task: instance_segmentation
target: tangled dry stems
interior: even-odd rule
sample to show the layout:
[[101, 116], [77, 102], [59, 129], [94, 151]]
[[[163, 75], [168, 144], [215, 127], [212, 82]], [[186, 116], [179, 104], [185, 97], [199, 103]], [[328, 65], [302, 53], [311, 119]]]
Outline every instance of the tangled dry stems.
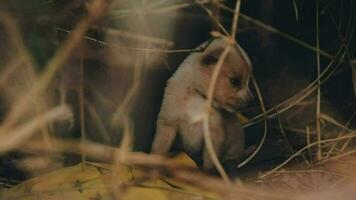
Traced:
[[[215, 85], [215, 81], [223, 61], [231, 46], [227, 46], [214, 71], [214, 75], [210, 85], [207, 103], [208, 110], [199, 119], [204, 123], [204, 138], [214, 162], [225, 182], [217, 178], [210, 177], [200, 173], [193, 169], [177, 166], [169, 162], [165, 158], [158, 156], [131, 152], [132, 145], [133, 129], [129, 114], [130, 104], [138, 89], [143, 71], [140, 62], [135, 63], [133, 84], [125, 98], [114, 113], [112, 121], [114, 125], [122, 126], [124, 135], [122, 142], [118, 148], [87, 142], [85, 138], [84, 127], [84, 108], [86, 104], [83, 92], [84, 88], [79, 89], [81, 93], [82, 127], [82, 142], [67, 141], [47, 136], [56, 141], [56, 145], [43, 145], [43, 140], [34, 140], [30, 139], [42, 128], [56, 121], [71, 118], [71, 113], [67, 106], [59, 106], [52, 109], [43, 110], [32, 118], [24, 122], [23, 116], [47, 89], [54, 77], [84, 40], [91, 40], [102, 45], [111, 45], [106, 42], [96, 40], [86, 36], [86, 32], [95, 21], [106, 15], [110, 8], [108, 1], [100, 0], [94, 0], [88, 7], [88, 15], [78, 22], [74, 30], [68, 32], [69, 36], [46, 66], [43, 72], [37, 76], [36, 80], [28, 91], [24, 91], [20, 98], [12, 104], [10, 110], [1, 123], [0, 129], [1, 153], [7, 152], [16, 149], [50, 153], [74, 153], [83, 155], [83, 162], [89, 157], [115, 163], [115, 172], [119, 171], [122, 164], [136, 166], [149, 171], [157, 172], [161, 176], [172, 177], [183, 182], [197, 186], [217, 193], [224, 199], [234, 199], [238, 196], [247, 196], [251, 199], [296, 199], [282, 193], [278, 194], [268, 192], [248, 186], [231, 184], [216, 156], [209, 137], [209, 111]], [[318, 66], [318, 76], [313, 82], [298, 93], [269, 110], [264, 109], [263, 99], [258, 89], [257, 80], [253, 80], [260, 99], [262, 113], [249, 121], [244, 127], [253, 125], [261, 121], [265, 121], [263, 139], [254, 154], [244, 162], [240, 166], [251, 160], [261, 147], [267, 134], [267, 119], [274, 118], [293, 107], [312, 94], [317, 90], [317, 123], [322, 119], [343, 129], [336, 138], [322, 139], [321, 135], [320, 124], [316, 124], [318, 140], [310, 143], [310, 138], [307, 146], [303, 147], [278, 166], [259, 177], [262, 179], [276, 173], [290, 161], [312, 147], [317, 146], [318, 164], [338, 159], [356, 153], [356, 150], [346, 151], [351, 139], [355, 137], [355, 131], [348, 127], [348, 123], [344, 125], [321, 111], [320, 106], [321, 91], [320, 86], [333, 76], [340, 65], [344, 61], [353, 33], [349, 34], [344, 40], [345, 42], [334, 56], [320, 50], [319, 44], [315, 47], [304, 42], [261, 22], [240, 13], [240, 0], [236, 0], [236, 6], [234, 10], [217, 1], [220, 8], [234, 13], [231, 33], [220, 23], [219, 19], [206, 5], [207, 1], [195, 1], [207, 14], [220, 30], [221, 34], [214, 33], [215, 36], [224, 37], [234, 45], [239, 16], [270, 32], [278, 34], [300, 45], [317, 53]], [[11, 74], [24, 63], [31, 68], [36, 67], [25, 45], [13, 19], [9, 14], [1, 12], [0, 19], [2, 24], [8, 35], [12, 45], [16, 50], [19, 59], [11, 60], [3, 69], [0, 79], [0, 87], [5, 88], [6, 82]], [[128, 33], [116, 32], [115, 34], [125, 37], [132, 37], [138, 40], [160, 43], [170, 46], [171, 42], [158, 38], [152, 38]], [[181, 49], [173, 50], [167, 49], [133, 48], [144, 53], [151, 52], [158, 52], [173, 53], [202, 51], [202, 49]], [[153, 10], [155, 12], [164, 12], [192, 6], [188, 3]], [[320, 71], [320, 55], [330, 59], [329, 65]], [[321, 144], [332, 143], [324, 158]], [[330, 156], [340, 142], [344, 142], [340, 152], [334, 156]], [[95, 113], [95, 109], [89, 109], [91, 113]], [[355, 24], [349, 30], [353, 32]], [[117, 46], [115, 48], [132, 48]], [[158, 6], [152, 4], [152, 8]], [[317, 30], [317, 42], [319, 36]], [[308, 127], [306, 133], [310, 133]], [[315, 16], [319, 16], [318, 11]]]

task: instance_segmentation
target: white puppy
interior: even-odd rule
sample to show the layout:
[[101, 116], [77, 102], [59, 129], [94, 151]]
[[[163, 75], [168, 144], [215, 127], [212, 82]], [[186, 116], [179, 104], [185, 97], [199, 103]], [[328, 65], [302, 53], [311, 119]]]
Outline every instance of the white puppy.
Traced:
[[[215, 39], [209, 45], [204, 52], [191, 53], [185, 60], [174, 74], [168, 81], [165, 91], [164, 97], [157, 123], [157, 129], [151, 152], [158, 154], [167, 154], [176, 139], [180, 141], [180, 149], [186, 152], [193, 157], [199, 157], [195, 161], [205, 170], [210, 170], [214, 168], [213, 164], [204, 145], [202, 123], [192, 123], [192, 119], [194, 118], [205, 109], [207, 93], [212, 73], [220, 56], [228, 44], [226, 40], [222, 39]], [[244, 51], [238, 46], [234, 46], [230, 51], [224, 61], [215, 86], [212, 107], [213, 105], [209, 123], [212, 141], [214, 147], [219, 159], [223, 163], [230, 160], [235, 161], [239, 159], [244, 149], [244, 132], [234, 113], [236, 111], [245, 106], [250, 99], [250, 92], [248, 88], [249, 77], [251, 73], [251, 65], [249, 59]]]

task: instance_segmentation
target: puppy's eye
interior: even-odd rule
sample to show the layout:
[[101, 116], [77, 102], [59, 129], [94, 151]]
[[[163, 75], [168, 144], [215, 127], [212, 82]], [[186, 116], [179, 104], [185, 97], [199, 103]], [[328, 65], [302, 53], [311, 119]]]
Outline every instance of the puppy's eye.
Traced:
[[208, 65], [216, 64], [218, 60], [219, 59], [212, 55], [205, 55], [202, 59], [202, 61], [201, 61], [203, 65], [207, 66]]
[[241, 86], [241, 82], [239, 78], [235, 77], [236, 78], [231, 78], [230, 81], [231, 85], [236, 88]]

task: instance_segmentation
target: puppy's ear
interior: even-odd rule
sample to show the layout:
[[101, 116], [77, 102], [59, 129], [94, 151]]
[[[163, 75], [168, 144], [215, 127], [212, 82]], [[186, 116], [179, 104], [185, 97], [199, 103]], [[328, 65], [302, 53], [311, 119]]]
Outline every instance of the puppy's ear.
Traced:
[[209, 66], [214, 65], [218, 62], [219, 58], [222, 53], [224, 49], [222, 48], [218, 48], [216, 49], [215, 49], [208, 51], [204, 53], [201, 59], [201, 65], [204, 66], [208, 67]]

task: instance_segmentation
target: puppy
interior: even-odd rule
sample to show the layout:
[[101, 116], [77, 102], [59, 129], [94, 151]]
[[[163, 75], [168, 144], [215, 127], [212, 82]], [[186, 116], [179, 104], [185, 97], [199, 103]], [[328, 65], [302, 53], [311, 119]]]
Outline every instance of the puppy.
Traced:
[[[214, 39], [203, 52], [193, 53], [188, 56], [170, 79], [169, 79], [166, 87], [163, 101], [157, 122], [157, 128], [156, 133], [152, 147], [152, 152], [156, 154], [167, 154], [177, 138], [180, 142], [180, 150], [184, 151], [194, 159], [200, 167], [207, 171], [213, 170], [214, 166], [205, 147], [203, 137], [203, 128], [201, 122], [195, 123], [192, 122], [195, 117], [205, 110], [207, 93], [213, 71], [220, 56], [228, 43], [225, 39]], [[235, 46], [229, 52], [224, 61], [220, 72], [216, 82], [210, 115], [209, 125], [212, 142], [220, 162], [224, 163], [231, 160], [236, 161], [235, 164], [242, 154], [244, 149], [244, 132], [234, 113], [245, 106], [251, 98], [248, 86], [249, 79], [251, 72], [251, 67], [250, 60], [240, 46]]]

